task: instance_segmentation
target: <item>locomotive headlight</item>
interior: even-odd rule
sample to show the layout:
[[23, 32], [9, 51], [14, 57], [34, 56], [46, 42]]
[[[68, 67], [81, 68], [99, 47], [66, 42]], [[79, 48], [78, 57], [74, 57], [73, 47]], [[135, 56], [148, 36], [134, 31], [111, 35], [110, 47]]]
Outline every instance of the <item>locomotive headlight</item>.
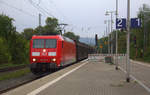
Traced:
[[57, 60], [54, 58], [51, 60], [54, 62]]
[[43, 49], [43, 52], [46, 52], [46, 49]]
[[33, 58], [33, 62], [37, 61], [35, 60], [37, 59]]

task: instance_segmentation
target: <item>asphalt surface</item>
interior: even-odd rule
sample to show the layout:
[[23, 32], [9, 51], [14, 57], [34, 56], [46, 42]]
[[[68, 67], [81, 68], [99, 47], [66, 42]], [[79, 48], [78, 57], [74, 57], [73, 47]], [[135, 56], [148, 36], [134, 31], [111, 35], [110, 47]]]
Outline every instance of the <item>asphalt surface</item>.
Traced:
[[[146, 86], [149, 88], [150, 88], [150, 64], [148, 63], [141, 62], [132, 60], [130, 62], [130, 74], [135, 77], [135, 78], [141, 82]], [[122, 67], [125, 71], [126, 69], [126, 61], [125, 57], [120, 57], [119, 62], [119, 66]]]
[[[143, 83], [148, 87], [150, 88], [150, 66], [148, 63], [146, 67], [146, 65], [137, 64], [136, 61], [133, 61], [131, 62], [132, 64], [131, 74]], [[144, 64], [143, 62], [142, 64]]]
[[[38, 89], [40, 91], [36, 94], [39, 95], [150, 95], [143, 87], [139, 85], [136, 81], [132, 80], [131, 81], [130, 83], [126, 83], [125, 79], [126, 79], [125, 73], [120, 70], [116, 71], [114, 65], [110, 65], [103, 62], [102, 59], [97, 59], [99, 60], [92, 60], [88, 61], [88, 63], [84, 65], [85, 62], [81, 62], [68, 67], [53, 74], [47, 76], [43, 78], [33, 81], [33, 82], [20, 87], [6, 93], [3, 94], [6, 95], [28, 95], [26, 94], [34, 95], [32, 92]], [[49, 86], [43, 88], [45, 89], [41, 90], [39, 88], [44, 86], [46, 84], [50, 84], [50, 82], [55, 80], [59, 77], [62, 76], [71, 70], [79, 66], [82, 65], [83, 65], [82, 67], [69, 74], [58, 81]]]

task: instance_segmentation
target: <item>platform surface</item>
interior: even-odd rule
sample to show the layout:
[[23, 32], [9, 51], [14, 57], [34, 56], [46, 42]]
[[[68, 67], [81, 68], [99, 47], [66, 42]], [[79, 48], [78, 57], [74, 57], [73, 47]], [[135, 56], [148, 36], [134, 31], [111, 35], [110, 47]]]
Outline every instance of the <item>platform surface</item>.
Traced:
[[[90, 61], [81, 62], [77, 64], [75, 64], [57, 72], [54, 74], [49, 75], [44, 78], [41, 79], [25, 85], [21, 87], [15, 89], [4, 94], [7, 95], [35, 95], [31, 92], [33, 92], [40, 88], [40, 87], [44, 87], [45, 84], [47, 84], [73, 69], [81, 65], [83, 65], [83, 66], [71, 73], [51, 85], [46, 87], [42, 90], [35, 94], [40, 95], [150, 95], [144, 88], [139, 85], [136, 81], [132, 80], [131, 81], [130, 83], [126, 83], [125, 78], [126, 77], [124, 73], [125, 72], [119, 71], [121, 70], [116, 71], [114, 65], [107, 64], [105, 63], [100, 59], [98, 60], [93, 60], [95, 61], [89, 60]], [[86, 64], [83, 63], [87, 62], [86, 63]]]

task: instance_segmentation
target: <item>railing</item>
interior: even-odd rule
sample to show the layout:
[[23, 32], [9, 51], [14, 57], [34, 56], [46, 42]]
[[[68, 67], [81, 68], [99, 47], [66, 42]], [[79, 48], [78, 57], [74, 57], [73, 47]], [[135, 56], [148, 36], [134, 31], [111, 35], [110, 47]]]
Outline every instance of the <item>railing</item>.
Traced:
[[111, 58], [112, 63], [118, 67], [118, 70], [122, 70], [126, 75], [128, 71], [129, 74], [130, 76], [130, 79], [132, 79], [136, 81], [137, 82], [149, 92], [150, 92], [150, 64], [148, 63], [141, 62], [132, 60], [130, 60], [130, 63], [127, 63], [127, 55], [125, 54], [116, 54], [118, 55], [114, 54], [89, 54], [88, 60], [89, 59], [91, 61], [98, 61], [96, 60], [100, 61], [100, 59], [103, 63], [107, 63], [106, 60], [107, 57]]

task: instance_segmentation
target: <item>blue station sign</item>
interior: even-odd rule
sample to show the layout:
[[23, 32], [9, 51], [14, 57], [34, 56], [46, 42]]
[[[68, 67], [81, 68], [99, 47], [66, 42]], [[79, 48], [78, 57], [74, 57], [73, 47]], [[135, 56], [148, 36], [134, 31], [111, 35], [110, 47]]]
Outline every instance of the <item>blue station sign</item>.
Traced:
[[141, 28], [141, 19], [137, 18], [131, 18], [131, 28]]
[[126, 19], [124, 18], [117, 18], [116, 21], [116, 29], [125, 29], [126, 27]]
[[[126, 25], [127, 21], [126, 18], [117, 18], [116, 21], [116, 29], [126, 29]], [[130, 23], [130, 28], [141, 28], [141, 19], [137, 18], [131, 18]]]

